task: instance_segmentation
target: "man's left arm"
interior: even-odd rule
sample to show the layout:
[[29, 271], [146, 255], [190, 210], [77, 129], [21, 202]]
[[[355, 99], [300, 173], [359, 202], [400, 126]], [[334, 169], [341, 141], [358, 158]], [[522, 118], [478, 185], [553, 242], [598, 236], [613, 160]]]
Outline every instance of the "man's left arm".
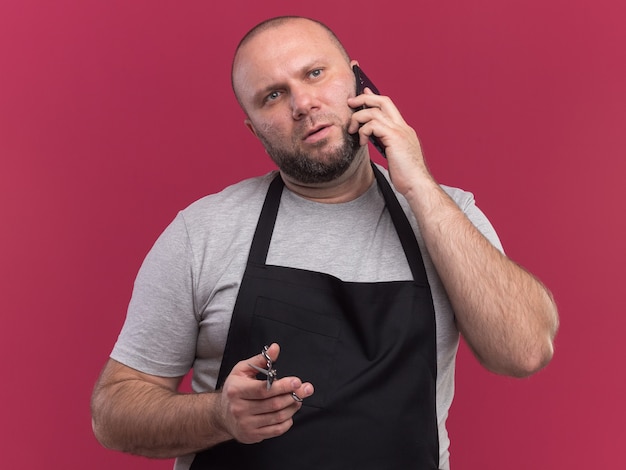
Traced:
[[378, 136], [386, 147], [389, 171], [394, 186], [407, 200], [416, 218], [427, 249], [450, 299], [459, 329], [477, 358], [486, 368], [497, 373], [521, 377], [529, 375], [543, 368], [553, 356], [553, 342], [558, 326], [558, 313], [553, 299], [547, 288], [531, 274], [503, 254], [486, 239], [434, 179], [426, 167], [417, 135], [406, 123], [389, 97], [378, 96], [367, 91], [348, 102], [353, 107], [365, 105], [369, 107], [354, 114], [354, 122], [349, 130], [355, 132], [358, 127], [362, 145], [372, 133]]
[[551, 294], [536, 278], [502, 253], [484, 237], [446, 193], [433, 181], [420, 182], [420, 189], [410, 191], [406, 196], [417, 219], [425, 244], [450, 299], [459, 329], [476, 356], [485, 367], [497, 373], [523, 377], [538, 371], [549, 362], [553, 354], [553, 341], [558, 325], [558, 314]]

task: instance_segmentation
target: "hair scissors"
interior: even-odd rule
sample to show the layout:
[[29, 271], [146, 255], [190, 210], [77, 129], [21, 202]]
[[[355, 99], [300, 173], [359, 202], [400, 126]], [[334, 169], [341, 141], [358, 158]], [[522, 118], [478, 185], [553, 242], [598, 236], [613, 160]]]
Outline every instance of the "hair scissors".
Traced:
[[[265, 345], [261, 352], [266, 361], [266, 369], [257, 366], [249, 363], [249, 366], [256, 370], [258, 372], [266, 376], [266, 389], [269, 391], [273, 383], [277, 378], [277, 370], [273, 366], [273, 362], [268, 353], [269, 346]], [[302, 398], [298, 397], [293, 391], [291, 394], [294, 400], [298, 402], [302, 402]]]
[[262, 354], [266, 361], [266, 369], [261, 368], [255, 365], [248, 363], [253, 368], [258, 372], [266, 376], [266, 389], [269, 390], [277, 377], [277, 370], [273, 368], [273, 362], [268, 353], [269, 346], [265, 345], [262, 350], [261, 354]]

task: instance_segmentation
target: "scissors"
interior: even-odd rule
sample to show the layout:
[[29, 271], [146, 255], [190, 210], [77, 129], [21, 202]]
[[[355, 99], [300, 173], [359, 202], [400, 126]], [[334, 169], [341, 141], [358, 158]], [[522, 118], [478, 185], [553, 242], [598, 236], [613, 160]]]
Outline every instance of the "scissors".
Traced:
[[[268, 353], [269, 346], [265, 345], [261, 352], [266, 361], [266, 369], [257, 366], [249, 363], [249, 366], [256, 370], [258, 372], [266, 376], [266, 389], [269, 391], [273, 383], [277, 378], [277, 370], [273, 366], [273, 362]], [[291, 394], [294, 400], [302, 403], [303, 399], [299, 397], [293, 392]]]

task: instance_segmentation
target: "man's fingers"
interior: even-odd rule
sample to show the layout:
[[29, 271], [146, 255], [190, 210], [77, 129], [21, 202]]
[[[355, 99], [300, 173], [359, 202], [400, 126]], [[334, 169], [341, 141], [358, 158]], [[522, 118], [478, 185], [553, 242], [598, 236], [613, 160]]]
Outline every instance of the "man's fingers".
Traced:
[[308, 382], [304, 383], [297, 377], [285, 377], [274, 382], [271, 391], [273, 396], [286, 395], [290, 395], [291, 400], [300, 401], [293, 398], [292, 394], [296, 394], [299, 399], [303, 399], [309, 397], [315, 392], [312, 384]]
[[234, 368], [224, 384], [222, 391], [222, 402], [225, 426], [233, 437], [241, 442], [249, 443], [256, 442], [283, 434], [293, 425], [292, 416], [302, 407], [302, 401], [314, 393], [313, 385], [308, 382], [304, 383], [297, 377], [274, 378], [269, 389], [267, 387], [267, 380], [256, 380], [256, 375], [268, 370], [268, 359], [272, 364], [277, 360], [280, 350], [278, 344], [274, 343], [266, 350], [248, 359], [239, 362]]
[[[262, 352], [236, 364], [230, 374], [250, 377], [254, 377], [259, 373], [258, 369], [267, 370], [267, 361]], [[273, 343], [266, 352], [272, 361], [275, 362], [278, 358], [281, 349], [277, 343]]]
[[[287, 378], [276, 382], [270, 390], [266, 390], [262, 380], [250, 387], [250, 379], [244, 379], [248, 384], [245, 389], [239, 389], [236, 396], [230, 396], [233, 389], [229, 387], [221, 393], [227, 393], [228, 400], [226, 406], [230, 432], [233, 437], [241, 442], [248, 443], [256, 442], [283, 434], [293, 425], [292, 417], [301, 408], [302, 404], [294, 400], [290, 392], [285, 394], [285, 391], [302, 388], [301, 394], [312, 393], [312, 386], [306, 387], [306, 393], [304, 388], [294, 386], [302, 382], [298, 379]], [[255, 398], [244, 398], [249, 394]]]

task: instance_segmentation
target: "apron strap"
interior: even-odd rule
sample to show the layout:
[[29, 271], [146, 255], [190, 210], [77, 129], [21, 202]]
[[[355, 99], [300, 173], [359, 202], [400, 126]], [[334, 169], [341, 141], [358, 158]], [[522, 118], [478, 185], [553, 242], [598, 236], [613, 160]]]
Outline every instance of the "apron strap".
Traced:
[[252, 242], [249, 255], [248, 262], [264, 265], [265, 263], [271, 240], [279, 207], [280, 200], [284, 186], [284, 183], [278, 171], [268, 189], [266, 196], [259, 218], [255, 233]]
[[407, 218], [407, 217], [389, 183], [382, 173], [372, 161], [371, 164], [380, 189], [383, 195], [389, 212], [395, 227], [406, 257], [410, 268], [413, 275], [414, 281], [428, 284], [426, 272], [421, 252], [414, 231]]

